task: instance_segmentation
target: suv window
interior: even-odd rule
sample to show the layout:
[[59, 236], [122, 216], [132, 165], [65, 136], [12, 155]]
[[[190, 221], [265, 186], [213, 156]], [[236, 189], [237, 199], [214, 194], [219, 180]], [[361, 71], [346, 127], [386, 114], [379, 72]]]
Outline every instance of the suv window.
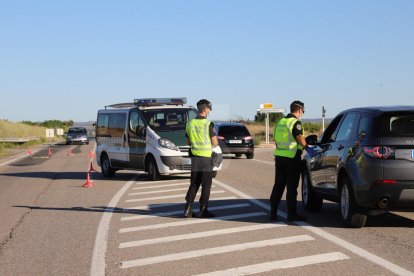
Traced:
[[372, 132], [372, 116], [368, 114], [361, 114], [360, 120], [359, 123], [357, 135], [359, 136], [359, 135], [362, 131], [365, 133], [365, 137], [370, 137]]
[[227, 136], [231, 135], [238, 136], [249, 136], [250, 134], [246, 127], [244, 126], [220, 126], [218, 130], [218, 135], [223, 136]]
[[381, 133], [382, 136], [394, 137], [403, 136], [414, 136], [414, 113], [387, 113], [382, 115], [379, 121], [380, 125]]
[[321, 144], [323, 144], [335, 141], [336, 134], [338, 129], [338, 126], [343, 116], [343, 114], [341, 115], [339, 115], [333, 119], [333, 120], [328, 126], [323, 135], [321, 140]]
[[347, 141], [351, 136], [352, 135], [355, 128], [355, 125], [356, 119], [358, 115], [354, 113], [349, 113], [351, 114], [347, 114], [340, 127], [336, 137], [335, 141]]

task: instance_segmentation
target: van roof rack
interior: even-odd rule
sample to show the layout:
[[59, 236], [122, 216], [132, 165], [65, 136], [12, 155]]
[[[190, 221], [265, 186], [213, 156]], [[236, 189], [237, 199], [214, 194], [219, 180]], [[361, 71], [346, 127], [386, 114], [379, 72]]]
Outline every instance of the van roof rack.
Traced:
[[106, 106], [105, 105], [105, 109], [110, 108], [129, 108], [137, 106], [133, 103], [117, 103], [119, 104], [114, 104]]
[[179, 97], [175, 98], [148, 98], [138, 99], [134, 99], [134, 104], [137, 106], [151, 106], [170, 105], [183, 105], [187, 103], [187, 98], [183, 97]]

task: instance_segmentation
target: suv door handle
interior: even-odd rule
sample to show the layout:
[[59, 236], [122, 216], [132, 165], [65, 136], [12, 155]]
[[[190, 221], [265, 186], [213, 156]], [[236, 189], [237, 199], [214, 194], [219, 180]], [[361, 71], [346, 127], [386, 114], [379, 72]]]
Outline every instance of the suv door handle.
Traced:
[[343, 145], [342, 145], [341, 144], [338, 148], [339, 151], [345, 148], [344, 147]]

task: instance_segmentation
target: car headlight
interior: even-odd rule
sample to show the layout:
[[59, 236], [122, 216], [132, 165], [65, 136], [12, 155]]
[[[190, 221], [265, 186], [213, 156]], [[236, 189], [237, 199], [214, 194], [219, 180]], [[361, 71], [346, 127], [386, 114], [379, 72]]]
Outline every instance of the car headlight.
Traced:
[[173, 150], [179, 151], [177, 150], [179, 150], [172, 141], [167, 138], [160, 138], [158, 141], [160, 146], [166, 148]]

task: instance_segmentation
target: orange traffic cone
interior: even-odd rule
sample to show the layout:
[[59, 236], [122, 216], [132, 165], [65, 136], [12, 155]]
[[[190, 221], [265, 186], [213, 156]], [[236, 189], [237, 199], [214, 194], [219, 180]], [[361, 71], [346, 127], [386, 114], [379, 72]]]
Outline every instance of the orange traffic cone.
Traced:
[[50, 147], [49, 146], [48, 153], [48, 157], [51, 157], [53, 154], [53, 152], [52, 152]]
[[94, 153], [92, 149], [91, 151], [90, 149], [89, 158], [93, 158], [94, 157]]
[[82, 185], [82, 187], [91, 188], [89, 187], [94, 187], [95, 185], [94, 186], [90, 179], [90, 175], [88, 171], [87, 173], [87, 176], [86, 183]]
[[90, 165], [88, 173], [89, 172], [98, 172], [94, 169], [93, 165], [93, 162], [90, 162]]
[[73, 155], [72, 150], [72, 148], [69, 148], [67, 155], [68, 156], [72, 156]]
[[32, 155], [33, 154], [31, 150], [29, 148], [27, 151], [27, 155]]

